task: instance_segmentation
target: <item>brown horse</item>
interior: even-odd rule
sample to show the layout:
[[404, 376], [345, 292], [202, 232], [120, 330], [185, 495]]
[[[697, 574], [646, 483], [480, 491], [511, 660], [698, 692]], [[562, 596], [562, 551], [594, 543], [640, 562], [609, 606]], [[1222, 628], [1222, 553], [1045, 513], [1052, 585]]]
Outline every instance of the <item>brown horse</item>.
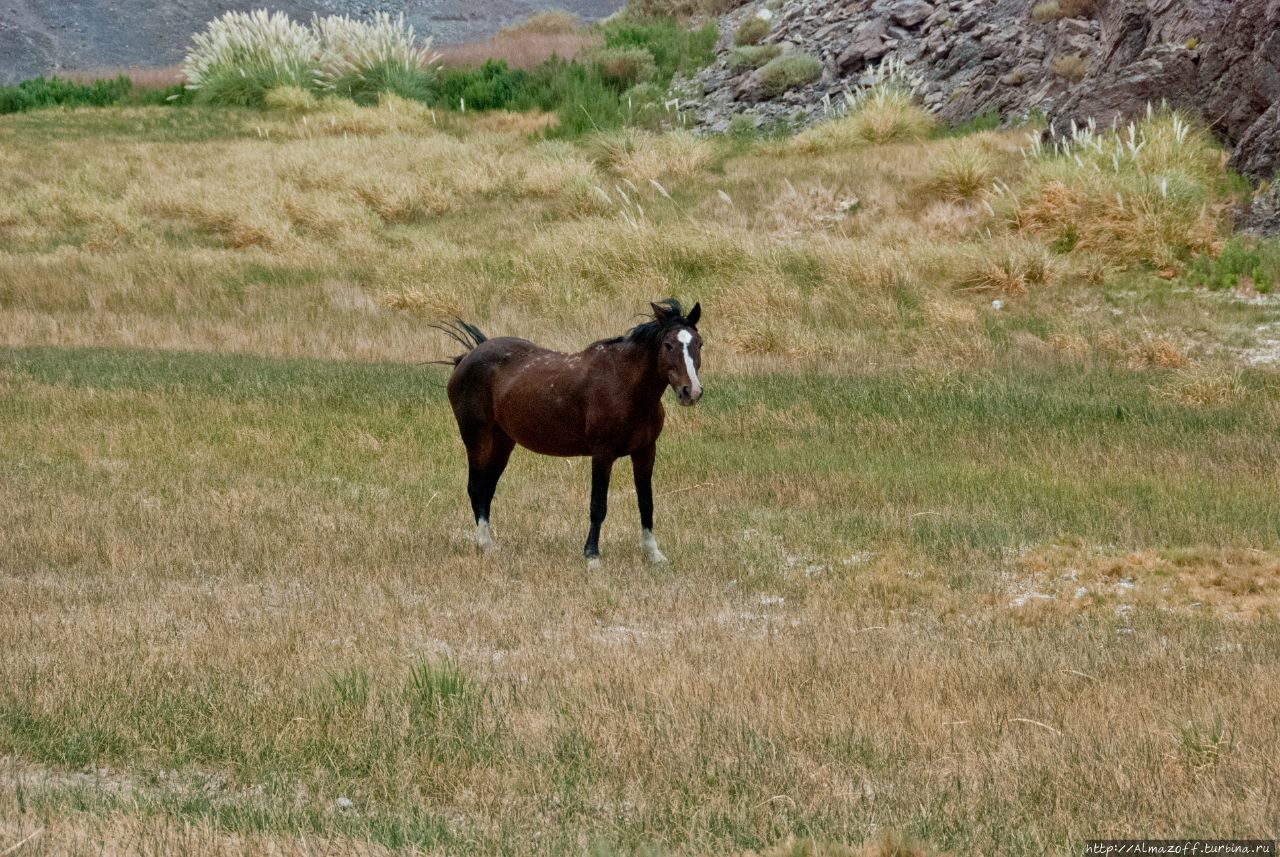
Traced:
[[703, 394], [698, 375], [702, 343], [696, 327], [701, 311], [697, 303], [686, 316], [675, 299], [652, 304], [654, 318], [633, 328], [624, 336], [595, 342], [576, 354], [555, 353], [522, 339], [507, 337], [489, 339], [474, 326], [459, 320], [457, 326], [438, 326], [468, 350], [447, 363], [455, 365], [446, 388], [469, 459], [468, 490], [477, 527], [476, 540], [481, 550], [490, 551], [494, 545], [489, 526], [491, 500], [515, 444], [543, 455], [592, 457], [590, 528], [583, 552], [590, 568], [599, 566], [599, 532], [607, 510], [607, 496], [612, 466], [619, 457], [631, 456], [642, 530], [641, 548], [650, 562], [666, 562], [653, 534], [652, 476], [657, 440], [664, 426], [663, 392], [670, 385], [682, 405], [694, 405]]

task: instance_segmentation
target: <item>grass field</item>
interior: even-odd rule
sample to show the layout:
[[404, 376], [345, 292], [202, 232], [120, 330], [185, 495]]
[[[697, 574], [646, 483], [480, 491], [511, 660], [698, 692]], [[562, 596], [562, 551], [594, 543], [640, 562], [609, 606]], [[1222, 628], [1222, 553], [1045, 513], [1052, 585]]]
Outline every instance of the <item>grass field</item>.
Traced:
[[[41, 112], [0, 119], [0, 289], [0, 854], [198, 853], [701, 854], [1075, 854], [1086, 837], [1280, 836], [1280, 645], [1279, 377], [1270, 360], [1280, 306], [1267, 292], [1275, 245], [1223, 252], [1234, 183], [1212, 144], [1153, 118], [1145, 162], [1107, 178], [1035, 149], [1026, 131], [899, 137], [875, 115], [792, 139], [714, 139], [620, 131], [567, 142], [538, 139], [547, 116], [441, 115], [395, 100], [375, 109], [327, 106], [306, 115], [187, 108]], [[658, 533], [670, 566], [644, 566], [626, 470], [618, 469], [597, 573], [582, 562], [590, 465], [517, 453], [494, 501], [495, 556], [473, 552], [462, 450], [433, 360], [453, 350], [426, 322], [450, 314], [566, 349], [625, 330], [652, 299], [674, 294], [704, 304], [705, 400], [670, 413], [655, 476]], [[1233, 290], [1192, 289], [1186, 272], [1221, 268], [1235, 252], [1255, 260]]]

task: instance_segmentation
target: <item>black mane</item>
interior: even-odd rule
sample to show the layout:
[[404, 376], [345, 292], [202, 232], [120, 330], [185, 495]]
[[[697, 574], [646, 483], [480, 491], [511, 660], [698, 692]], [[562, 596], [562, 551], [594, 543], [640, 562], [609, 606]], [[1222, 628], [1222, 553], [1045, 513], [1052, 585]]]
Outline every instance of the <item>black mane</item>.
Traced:
[[693, 327], [687, 319], [679, 301], [673, 297], [657, 303], [671, 313], [663, 319], [655, 318], [635, 326], [623, 336], [609, 341], [614, 342], [624, 341], [644, 345], [652, 345], [660, 340], [665, 332], [677, 326]]

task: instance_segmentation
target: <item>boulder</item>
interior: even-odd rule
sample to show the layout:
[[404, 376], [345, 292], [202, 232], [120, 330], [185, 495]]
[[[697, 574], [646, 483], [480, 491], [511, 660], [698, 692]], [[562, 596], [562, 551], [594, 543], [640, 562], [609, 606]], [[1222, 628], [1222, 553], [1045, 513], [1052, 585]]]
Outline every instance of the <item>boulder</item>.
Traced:
[[908, 29], [915, 28], [926, 20], [934, 11], [934, 7], [923, 0], [901, 0], [890, 9], [890, 16], [894, 22]]
[[872, 21], [855, 32], [846, 48], [838, 55], [836, 63], [841, 72], [857, 71], [874, 61], [884, 56], [888, 51], [884, 41], [888, 31], [888, 25], [886, 19], [880, 18]]

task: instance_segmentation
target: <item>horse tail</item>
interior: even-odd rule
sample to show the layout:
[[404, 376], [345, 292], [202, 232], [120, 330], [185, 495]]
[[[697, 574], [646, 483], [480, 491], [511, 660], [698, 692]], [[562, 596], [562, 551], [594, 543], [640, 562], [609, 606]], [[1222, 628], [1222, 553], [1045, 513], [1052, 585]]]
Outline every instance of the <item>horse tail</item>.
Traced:
[[455, 319], [455, 323], [434, 323], [429, 326], [443, 332], [464, 348], [463, 353], [451, 358], [441, 360], [429, 361], [431, 363], [452, 366], [456, 367], [469, 352], [487, 340], [486, 335], [475, 326], [460, 319]]

